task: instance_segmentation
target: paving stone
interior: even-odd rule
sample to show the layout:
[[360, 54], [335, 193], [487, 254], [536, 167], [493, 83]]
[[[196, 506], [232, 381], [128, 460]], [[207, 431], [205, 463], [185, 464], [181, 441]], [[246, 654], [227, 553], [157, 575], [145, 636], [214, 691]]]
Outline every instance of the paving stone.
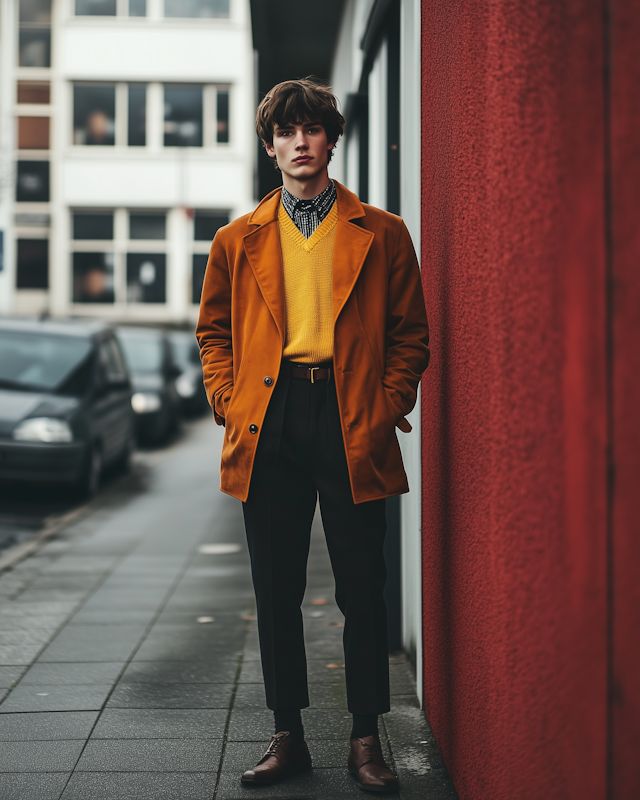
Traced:
[[84, 746], [84, 741], [79, 740], [71, 741], [28, 741], [4, 742], [0, 751], [0, 772], [68, 772], [73, 769]]
[[236, 771], [230, 772], [222, 771], [218, 788], [217, 800], [243, 800], [247, 798], [254, 800], [266, 800], [271, 798], [277, 800], [354, 800], [364, 797], [345, 767], [337, 769], [314, 769], [308, 772], [293, 776], [272, 786], [260, 787], [243, 786], [240, 782], [240, 774]]
[[[131, 662], [120, 680], [120, 685], [127, 683], [231, 683], [235, 681], [237, 670], [237, 661], [217, 660], [212, 662], [202, 661], [191, 663], [180, 661], [155, 661], [151, 662], [139, 661]], [[228, 654], [222, 653], [223, 657]]]
[[14, 602], [0, 610], [0, 619], [4, 616], [11, 617], [41, 617], [53, 615], [64, 615], [65, 617], [73, 611], [77, 604], [77, 602], [44, 600], [42, 601], [25, 601], [24, 597], [20, 597]]
[[0, 665], [27, 665], [33, 662], [42, 648], [41, 644], [36, 645], [8, 645], [0, 646]]
[[35, 741], [80, 739], [85, 740], [89, 735], [98, 716], [98, 712], [44, 712], [40, 713], [17, 713], [0, 715], [0, 741]]
[[19, 684], [0, 705], [0, 714], [20, 712], [61, 711], [84, 711], [99, 710], [112, 688], [112, 684], [103, 685], [99, 684], [85, 685], [25, 685]]
[[22, 678], [20, 685], [62, 685], [77, 686], [93, 684], [113, 684], [124, 666], [124, 662], [114, 662], [100, 663], [92, 662], [70, 663], [57, 663], [35, 662]]
[[138, 624], [145, 627], [152, 621], [157, 609], [157, 603], [152, 603], [148, 608], [143, 610], [137, 609], [123, 608], [116, 610], [112, 608], [88, 608], [85, 606], [78, 611], [67, 624], [70, 626], [83, 625], [134, 625]]
[[67, 662], [90, 661], [98, 662], [119, 661], [124, 661], [129, 657], [139, 641], [145, 629], [143, 625], [105, 625], [79, 626], [66, 626], [41, 655], [40, 662]]
[[72, 776], [60, 800], [114, 800], [121, 798], [140, 800], [209, 800], [213, 796], [216, 780], [216, 773], [172, 773], [168, 772], [154, 773], [88, 773], [76, 772]]
[[61, 615], [29, 616], [27, 622], [24, 615], [16, 616], [9, 616], [0, 614], [0, 631], [15, 631], [24, 630], [27, 625], [29, 630], [44, 630], [50, 632], [56, 631], [65, 620], [66, 616]]
[[6, 630], [0, 631], [0, 646], [22, 646], [37, 645], [42, 646], [49, 641], [54, 631], [41, 628], [33, 628], [25, 626], [22, 630]]
[[141, 739], [136, 741], [122, 740], [93, 740], [88, 743], [76, 768], [80, 772], [94, 771], [101, 772], [132, 772], [136, 771], [153, 772], [210, 772], [218, 770], [222, 745], [222, 739], [183, 740], [179, 739]]
[[230, 702], [233, 684], [196, 684], [172, 683], [160, 684], [130, 683], [118, 685], [109, 700], [106, 708], [166, 708], [201, 709], [208, 708], [227, 709]]
[[70, 773], [1, 773], [0, 778], [0, 795], [3, 800], [58, 800], [69, 778]]
[[25, 673], [25, 667], [15, 666], [0, 666], [0, 688], [9, 688]]
[[228, 713], [226, 709], [188, 710], [178, 709], [105, 709], [92, 735], [93, 739], [173, 738], [180, 739], [222, 738]]

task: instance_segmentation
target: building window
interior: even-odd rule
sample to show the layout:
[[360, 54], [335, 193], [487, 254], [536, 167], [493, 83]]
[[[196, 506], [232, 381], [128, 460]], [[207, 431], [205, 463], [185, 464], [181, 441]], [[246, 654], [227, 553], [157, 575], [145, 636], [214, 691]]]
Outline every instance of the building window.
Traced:
[[50, 104], [50, 82], [19, 81], [17, 85], [17, 102], [20, 104]]
[[196, 304], [200, 302], [202, 288], [208, 257], [209, 248], [217, 230], [229, 222], [229, 213], [217, 211], [196, 211], [194, 219], [194, 252], [192, 256], [192, 292], [192, 303]]
[[164, 145], [181, 147], [192, 146], [202, 147], [203, 139], [202, 135], [203, 119], [203, 99], [201, 86], [164, 86]]
[[206, 268], [208, 261], [208, 254], [193, 254], [192, 261], [192, 303], [199, 304], [201, 299], [202, 290]]
[[21, 202], [49, 202], [49, 161], [18, 161], [17, 170], [16, 201]]
[[49, 117], [28, 117], [18, 117], [18, 150], [28, 149], [49, 150]]
[[73, 257], [73, 302], [78, 303], [114, 303], [114, 255], [110, 252], [74, 252]]
[[165, 0], [164, 7], [164, 13], [165, 17], [178, 18], [229, 18], [229, 0]]
[[128, 85], [128, 146], [146, 146], [146, 85]]
[[164, 240], [166, 237], [166, 214], [140, 213], [131, 212], [129, 217], [130, 231], [129, 236], [131, 240]]
[[95, 240], [108, 241], [113, 239], [114, 227], [114, 218], [112, 213], [77, 212], [73, 214], [73, 240]]
[[75, 12], [77, 16], [116, 16], [116, 0], [75, 0]]
[[224, 212], [216, 212], [196, 211], [194, 221], [194, 239], [197, 241], [204, 241], [211, 243], [218, 229], [229, 223], [229, 215]]
[[229, 143], [229, 90], [218, 90], [216, 102], [217, 112], [217, 120], [216, 137], [217, 143]]
[[18, 289], [47, 289], [49, 285], [48, 278], [48, 239], [17, 239], [17, 266], [16, 285]]
[[115, 84], [105, 85], [74, 84], [73, 135], [74, 144], [81, 145], [105, 145], [112, 146], [115, 142]]
[[127, 273], [127, 302], [132, 303], [164, 303], [166, 299], [166, 255], [162, 253], [136, 253], [127, 253], [126, 263]]
[[146, 17], [146, 0], [129, 0], [129, 16], [134, 17]]
[[18, 62], [20, 67], [47, 68], [51, 66], [51, 0], [19, 0], [19, 39]]

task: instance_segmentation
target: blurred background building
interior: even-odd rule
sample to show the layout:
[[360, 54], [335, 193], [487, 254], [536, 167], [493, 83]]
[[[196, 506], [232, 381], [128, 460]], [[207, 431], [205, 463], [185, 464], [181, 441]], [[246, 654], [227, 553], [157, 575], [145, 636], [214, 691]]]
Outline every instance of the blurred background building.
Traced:
[[3, 268], [0, 272], [0, 311], [21, 314], [88, 315], [117, 320], [184, 322], [195, 320], [209, 245], [217, 228], [253, 207], [255, 142], [252, 125], [255, 106], [254, 63], [248, 0], [1, 0], [0, 59], [0, 229], [3, 233]]

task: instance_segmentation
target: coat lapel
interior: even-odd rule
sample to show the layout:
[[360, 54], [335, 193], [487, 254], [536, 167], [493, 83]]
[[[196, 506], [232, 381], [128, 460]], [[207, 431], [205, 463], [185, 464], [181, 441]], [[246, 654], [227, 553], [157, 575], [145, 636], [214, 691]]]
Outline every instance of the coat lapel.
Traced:
[[275, 322], [283, 344], [285, 336], [285, 311], [281, 248], [277, 215], [277, 211], [280, 198], [280, 190], [266, 197], [249, 219], [249, 224], [259, 224], [258, 228], [243, 238], [244, 250], [266, 304]]
[[356, 196], [336, 181], [339, 220], [337, 224], [333, 264], [333, 300], [334, 322], [336, 321], [356, 282], [374, 238], [373, 233], [352, 223], [350, 220], [366, 216], [364, 208]]

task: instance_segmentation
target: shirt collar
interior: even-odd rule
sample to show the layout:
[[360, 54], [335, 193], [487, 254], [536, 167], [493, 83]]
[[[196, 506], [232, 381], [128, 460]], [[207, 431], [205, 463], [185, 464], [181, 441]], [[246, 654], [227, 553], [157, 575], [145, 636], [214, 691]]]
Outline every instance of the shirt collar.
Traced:
[[309, 200], [302, 200], [296, 197], [282, 187], [282, 203], [289, 216], [295, 221], [294, 215], [297, 213], [317, 213], [320, 222], [324, 219], [332, 207], [337, 195], [334, 183], [330, 181], [329, 185], [319, 194], [315, 197]]

